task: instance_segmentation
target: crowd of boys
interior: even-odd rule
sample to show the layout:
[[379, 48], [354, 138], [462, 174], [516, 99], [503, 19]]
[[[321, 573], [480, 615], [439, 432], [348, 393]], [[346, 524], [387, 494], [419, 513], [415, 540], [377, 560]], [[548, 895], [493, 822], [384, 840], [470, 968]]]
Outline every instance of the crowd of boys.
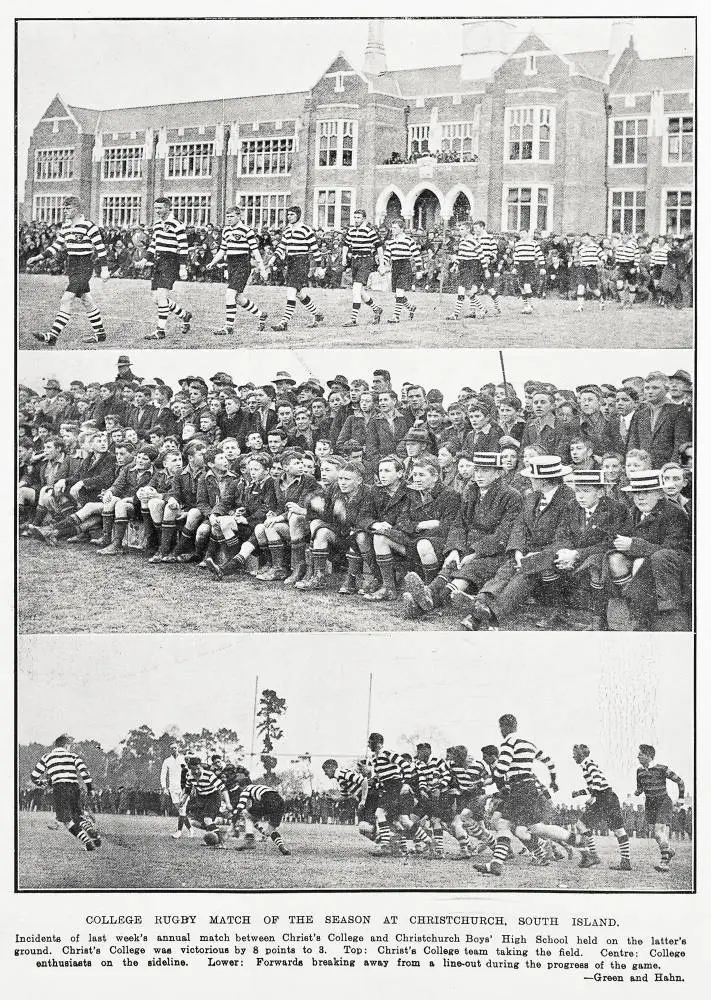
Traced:
[[186, 375], [175, 392], [161, 380], [145, 381], [133, 374], [128, 356], [120, 356], [117, 378], [102, 384], [73, 381], [65, 390], [51, 377], [40, 394], [20, 386], [18, 502], [22, 536], [53, 546], [87, 544], [105, 558], [140, 549], [151, 564], [192, 564], [234, 587], [246, 578], [306, 593], [336, 584], [343, 598], [377, 604], [401, 599], [408, 618], [435, 617], [450, 605], [466, 612], [462, 625], [468, 629], [508, 627], [532, 600], [559, 610], [571, 605], [589, 613], [592, 628], [683, 630], [690, 628], [693, 462], [691, 377], [684, 371], [618, 378], [618, 383], [567, 388], [529, 379], [520, 397], [509, 382], [462, 388], [447, 406], [441, 391], [406, 382], [395, 392], [389, 371], [377, 368], [367, 380], [336, 375], [323, 386], [314, 376], [300, 384], [283, 370], [267, 385], [237, 384], [227, 372], [216, 372], [209, 381]]

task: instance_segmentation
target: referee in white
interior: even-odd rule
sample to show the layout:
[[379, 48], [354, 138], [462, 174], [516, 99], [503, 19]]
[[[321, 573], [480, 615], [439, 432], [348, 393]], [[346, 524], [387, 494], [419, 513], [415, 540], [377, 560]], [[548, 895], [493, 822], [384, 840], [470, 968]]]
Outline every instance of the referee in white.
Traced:
[[184, 793], [183, 782], [184, 771], [186, 767], [185, 757], [180, 751], [179, 744], [175, 741], [171, 746], [171, 754], [163, 761], [160, 779], [162, 789], [170, 798], [178, 813], [178, 821], [177, 830], [171, 835], [175, 840], [180, 839], [184, 827], [187, 831], [188, 836], [192, 837], [193, 833], [189, 818], [187, 816], [187, 806], [188, 796]]

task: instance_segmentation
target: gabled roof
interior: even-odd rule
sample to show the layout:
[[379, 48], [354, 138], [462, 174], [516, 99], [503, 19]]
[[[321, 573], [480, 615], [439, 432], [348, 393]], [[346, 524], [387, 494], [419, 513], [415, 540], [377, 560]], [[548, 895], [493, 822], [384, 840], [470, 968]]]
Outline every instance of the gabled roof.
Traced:
[[548, 45], [537, 35], [531, 31], [523, 40], [517, 48], [513, 51], [512, 55], [523, 53], [539, 51], [552, 51]]
[[567, 53], [566, 56], [583, 73], [595, 79], [603, 79], [609, 67], [612, 57], [607, 50], [591, 50], [581, 52]]
[[307, 92], [293, 92], [280, 94], [259, 95], [255, 96], [148, 106], [124, 109], [112, 109], [101, 112], [100, 126], [101, 132], [112, 133], [129, 132], [161, 127], [171, 128], [209, 126], [221, 123], [282, 120], [295, 119], [302, 114]]
[[102, 112], [91, 109], [81, 108], [74, 106], [67, 106], [70, 112], [76, 120], [82, 133], [87, 134], [94, 134], [98, 120]]
[[375, 78], [380, 82], [385, 80], [396, 83], [402, 97], [433, 96], [444, 94], [459, 93], [463, 94], [480, 91], [484, 88], [486, 81], [461, 81], [461, 64], [450, 65], [413, 69], [389, 71]]
[[693, 89], [695, 81], [695, 59], [691, 56], [679, 56], [645, 60], [638, 59], [631, 62], [629, 66], [615, 83], [613, 93], [640, 93], [661, 90], [669, 91]]

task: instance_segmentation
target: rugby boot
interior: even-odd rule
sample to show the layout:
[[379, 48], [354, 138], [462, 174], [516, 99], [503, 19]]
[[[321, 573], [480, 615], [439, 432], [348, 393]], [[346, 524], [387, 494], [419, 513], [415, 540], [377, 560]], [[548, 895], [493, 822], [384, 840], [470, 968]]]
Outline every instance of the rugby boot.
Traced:
[[430, 587], [423, 582], [420, 576], [416, 572], [410, 571], [405, 576], [403, 583], [403, 588], [412, 598], [420, 610], [425, 614], [431, 612], [434, 608], [434, 603]]
[[182, 324], [181, 333], [186, 334], [190, 332], [192, 316], [193, 314], [189, 311], [185, 309], [184, 315], [182, 320]]
[[632, 871], [631, 861], [625, 858], [621, 859], [619, 863], [615, 865], [610, 865], [610, 870], [617, 871]]
[[47, 346], [52, 347], [56, 346], [57, 340], [58, 340], [57, 335], [51, 332], [45, 333], [33, 333], [33, 338]]
[[375, 326], [380, 324], [383, 312], [383, 308], [377, 304], [372, 307], [373, 315], [373, 319], [372, 321]]

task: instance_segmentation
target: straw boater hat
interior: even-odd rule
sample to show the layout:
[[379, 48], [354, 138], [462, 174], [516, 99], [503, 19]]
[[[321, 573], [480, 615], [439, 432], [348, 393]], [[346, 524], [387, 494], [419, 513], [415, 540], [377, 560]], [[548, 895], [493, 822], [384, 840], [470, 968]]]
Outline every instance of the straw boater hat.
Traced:
[[560, 457], [555, 455], [545, 455], [541, 456], [536, 456], [527, 461], [531, 468], [522, 470], [520, 474], [527, 478], [546, 479], [550, 479], [563, 477], [571, 473], [571, 468], [567, 466], [563, 466]]
[[471, 458], [475, 466], [481, 468], [498, 469], [502, 468], [501, 454], [493, 452], [480, 452], [472, 454]]
[[572, 475], [575, 486], [591, 486], [604, 487], [606, 484], [603, 471], [596, 469], [586, 469], [584, 470], [573, 470]]
[[622, 492], [646, 492], [656, 490], [662, 490], [661, 472], [658, 470], [648, 470], [642, 471], [630, 472], [628, 477], [629, 481], [628, 485], [622, 488]]

